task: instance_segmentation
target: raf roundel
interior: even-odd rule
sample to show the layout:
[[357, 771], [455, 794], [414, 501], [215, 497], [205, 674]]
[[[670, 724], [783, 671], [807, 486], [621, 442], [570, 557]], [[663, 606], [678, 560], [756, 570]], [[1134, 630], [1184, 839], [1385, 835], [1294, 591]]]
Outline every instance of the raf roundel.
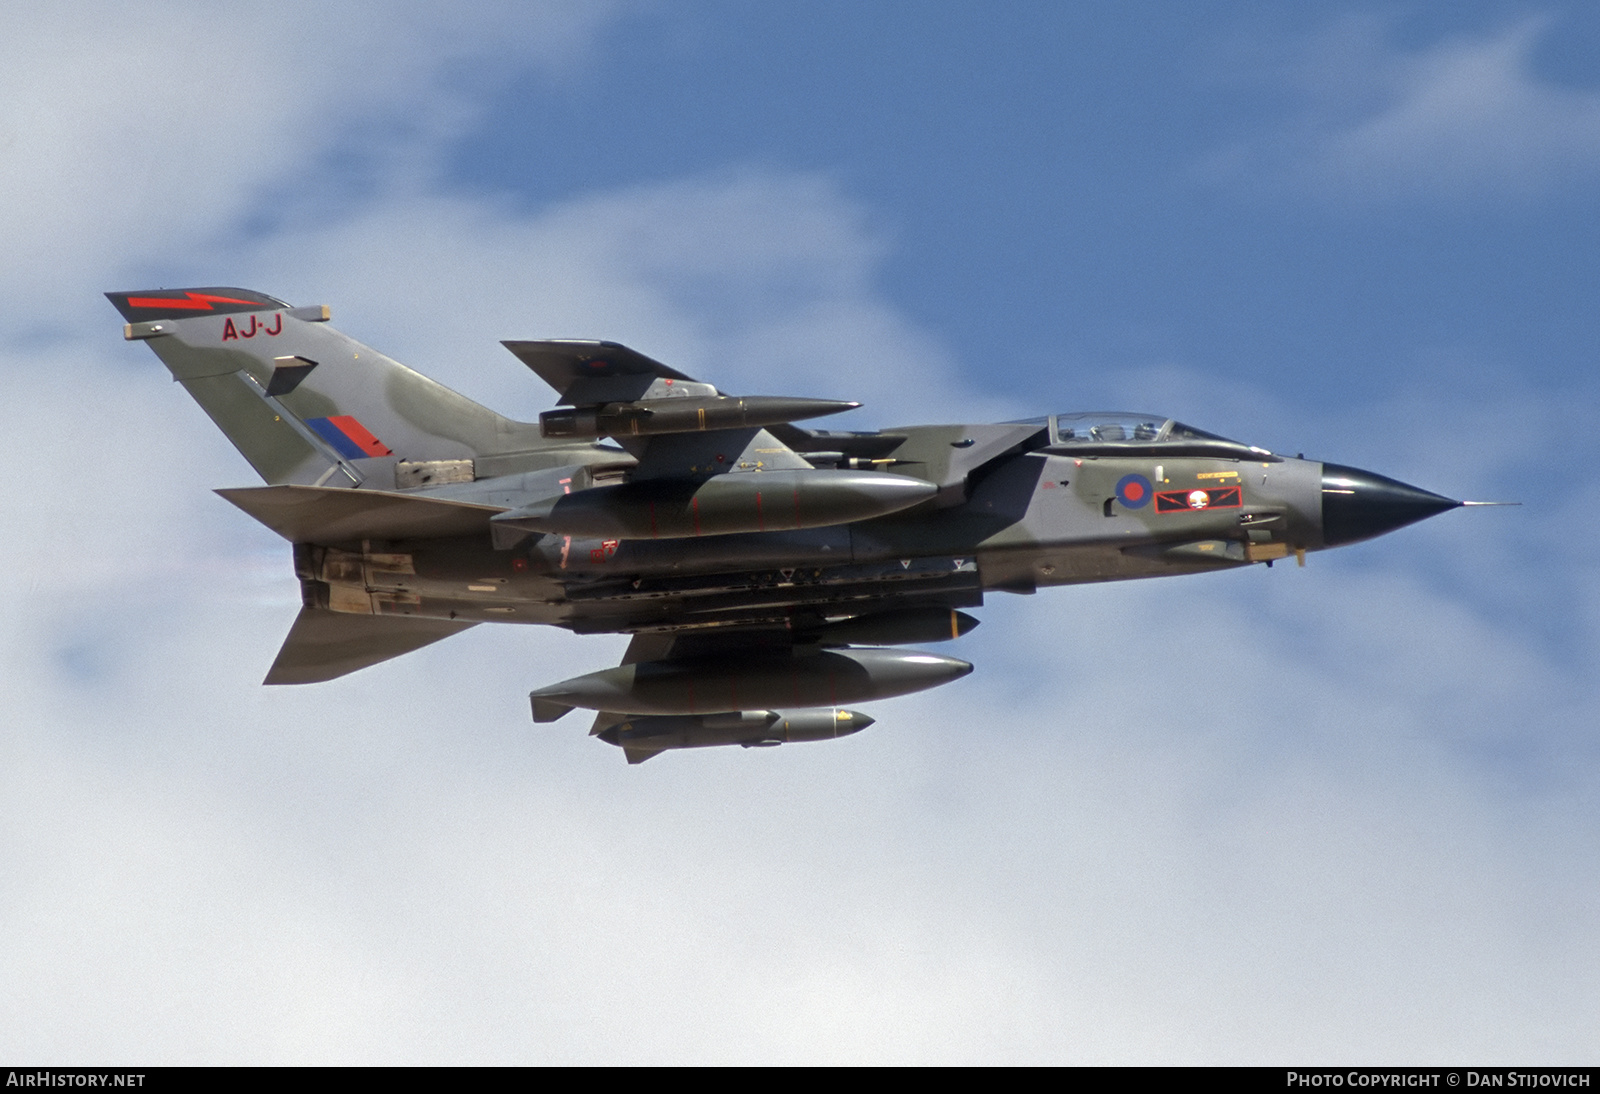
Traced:
[[1152, 495], [1152, 485], [1150, 480], [1141, 474], [1133, 473], [1120, 478], [1116, 486], [1116, 496], [1123, 506], [1130, 509], [1139, 509], [1147, 505]]

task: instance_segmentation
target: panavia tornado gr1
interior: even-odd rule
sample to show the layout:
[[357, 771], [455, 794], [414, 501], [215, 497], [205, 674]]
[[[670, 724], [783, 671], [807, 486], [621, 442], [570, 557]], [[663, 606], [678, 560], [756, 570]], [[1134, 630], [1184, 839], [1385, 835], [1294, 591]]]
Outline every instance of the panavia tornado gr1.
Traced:
[[918, 692], [967, 675], [969, 662], [904, 647], [956, 638], [977, 624], [969, 613], [991, 592], [1034, 593], [1039, 587], [1236, 569], [1365, 540], [1465, 503], [1359, 469], [1278, 455], [1150, 413], [1065, 413], [1000, 424], [923, 425], [868, 432], [825, 431], [795, 424], [854, 408], [856, 403], [776, 396], [732, 396], [617, 343], [573, 340], [505, 341], [505, 347], [557, 392], [559, 404], [533, 424], [507, 419], [332, 329], [327, 306], [295, 307], [252, 290], [199, 288], [107, 293], [126, 321], [125, 338], [146, 342], [268, 485], [218, 492], [291, 543], [304, 604], [264, 682], [297, 685], [329, 680], [424, 647], [480, 623], [548, 624], [580, 633], [631, 634], [622, 665], [539, 687], [530, 694], [534, 720], [553, 721], [580, 707], [597, 712], [592, 731], [637, 763], [667, 750], [714, 745], [760, 746], [847, 736], [873, 723], [845, 705]]

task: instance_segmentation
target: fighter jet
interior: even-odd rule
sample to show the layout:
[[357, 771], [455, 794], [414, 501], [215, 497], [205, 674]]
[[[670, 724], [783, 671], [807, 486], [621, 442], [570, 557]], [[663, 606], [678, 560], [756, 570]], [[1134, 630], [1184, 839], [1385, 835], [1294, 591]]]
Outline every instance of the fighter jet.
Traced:
[[550, 722], [580, 708], [596, 712], [592, 732], [638, 763], [670, 750], [715, 745], [765, 746], [849, 735], [874, 721], [844, 706], [945, 685], [973, 669], [955, 658], [903, 647], [957, 638], [971, 629], [986, 595], [1062, 585], [1230, 570], [1359, 542], [1466, 504], [1368, 471], [1273, 453], [1156, 414], [1075, 412], [994, 424], [919, 425], [880, 431], [826, 431], [796, 424], [857, 407], [858, 403], [778, 396], [733, 396], [615, 342], [568, 340], [504, 341], [506, 348], [555, 391], [559, 403], [536, 423], [517, 422], [475, 403], [332, 328], [327, 306], [296, 307], [253, 290], [215, 287], [106, 293], [125, 319], [124, 338], [146, 343], [267, 484], [217, 492], [289, 542], [304, 604], [264, 682], [279, 685], [323, 682], [417, 650], [481, 623], [547, 624], [579, 633], [631, 634], [622, 665], [536, 688], [530, 697], [534, 721]]

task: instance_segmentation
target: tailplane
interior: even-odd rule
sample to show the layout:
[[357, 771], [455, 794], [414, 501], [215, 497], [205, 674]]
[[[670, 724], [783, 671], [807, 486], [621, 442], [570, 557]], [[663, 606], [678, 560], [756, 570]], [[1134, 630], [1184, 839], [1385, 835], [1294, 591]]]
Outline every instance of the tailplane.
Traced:
[[331, 680], [412, 651], [458, 633], [476, 624], [445, 620], [395, 616], [364, 616], [302, 608], [265, 680], [268, 685], [305, 684]]

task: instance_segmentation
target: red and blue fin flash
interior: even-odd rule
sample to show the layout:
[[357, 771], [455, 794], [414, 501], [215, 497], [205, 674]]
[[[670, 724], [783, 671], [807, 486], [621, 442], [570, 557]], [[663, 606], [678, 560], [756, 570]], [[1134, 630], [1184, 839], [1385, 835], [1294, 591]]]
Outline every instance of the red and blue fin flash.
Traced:
[[307, 420], [306, 424], [341, 455], [346, 458], [370, 458], [392, 455], [392, 450], [385, 445], [352, 416], [335, 416]]

